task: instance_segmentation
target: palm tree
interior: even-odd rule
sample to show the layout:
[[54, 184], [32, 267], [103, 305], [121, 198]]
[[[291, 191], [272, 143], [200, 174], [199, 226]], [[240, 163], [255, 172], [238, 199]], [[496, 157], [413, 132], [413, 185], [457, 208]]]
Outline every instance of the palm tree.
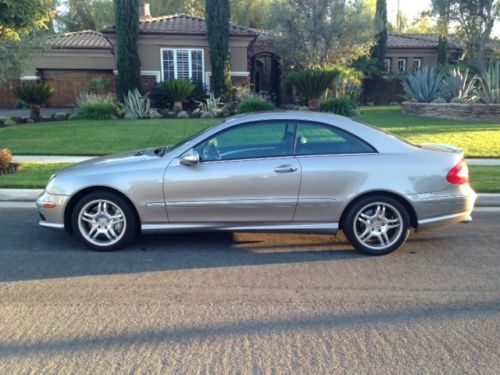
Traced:
[[45, 84], [41, 83], [37, 84], [26, 84], [22, 85], [15, 90], [15, 94], [17, 98], [31, 105], [31, 118], [35, 121], [39, 121], [40, 117], [40, 107], [44, 104], [53, 96], [54, 92], [52, 88]]
[[289, 74], [289, 78], [294, 87], [302, 93], [308, 100], [308, 105], [311, 110], [319, 110], [320, 104], [320, 99], [332, 82], [339, 76], [340, 72], [336, 70], [324, 70], [316, 69], [314, 70], [309, 70], [296, 72], [292, 72]]

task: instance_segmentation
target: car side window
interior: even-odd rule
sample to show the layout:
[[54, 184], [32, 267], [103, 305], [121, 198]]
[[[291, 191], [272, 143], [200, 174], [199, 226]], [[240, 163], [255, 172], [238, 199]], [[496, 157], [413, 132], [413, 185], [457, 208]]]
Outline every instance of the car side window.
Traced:
[[297, 126], [297, 136], [296, 155], [340, 154], [353, 153], [370, 153], [375, 152], [374, 148], [360, 139], [344, 131], [330, 126], [314, 123], [299, 122]]
[[209, 161], [228, 160], [260, 158], [292, 155], [295, 136], [295, 121], [268, 121], [264, 122], [243, 124], [218, 133], [194, 147], [200, 157], [200, 161]]

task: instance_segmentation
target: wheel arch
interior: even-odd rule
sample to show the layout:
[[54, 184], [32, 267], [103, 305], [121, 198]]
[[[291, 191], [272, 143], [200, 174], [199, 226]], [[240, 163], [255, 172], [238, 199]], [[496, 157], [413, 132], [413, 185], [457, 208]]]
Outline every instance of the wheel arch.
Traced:
[[392, 191], [380, 190], [376, 190], [363, 193], [352, 198], [350, 202], [344, 207], [339, 223], [339, 229], [343, 228], [344, 223], [347, 213], [352, 206], [362, 199], [369, 197], [378, 196], [383, 196], [391, 198], [396, 200], [404, 206], [410, 218], [410, 226], [417, 230], [418, 224], [418, 220], [417, 215], [415, 209], [408, 199], [401, 195]]
[[115, 194], [119, 196], [127, 202], [132, 209], [134, 213], [135, 219], [140, 226], [140, 220], [138, 212], [136, 207], [130, 199], [125, 194], [118, 190], [107, 186], [92, 186], [83, 189], [75, 193], [70, 199], [66, 205], [64, 212], [64, 227], [67, 232], [72, 233], [73, 231], [71, 220], [72, 213], [75, 206], [80, 199], [86, 195], [91, 193], [100, 191], [107, 192]]

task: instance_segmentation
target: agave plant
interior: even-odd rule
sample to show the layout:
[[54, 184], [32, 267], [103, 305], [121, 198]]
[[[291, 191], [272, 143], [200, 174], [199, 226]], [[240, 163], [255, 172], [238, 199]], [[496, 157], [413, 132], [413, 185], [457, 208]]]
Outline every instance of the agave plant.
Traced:
[[173, 110], [177, 112], [182, 111], [182, 102], [188, 98], [194, 91], [197, 86], [188, 80], [174, 79], [170, 79], [160, 84], [160, 89], [166, 97], [174, 103]]
[[297, 72], [291, 72], [289, 75], [289, 79], [295, 88], [301, 92], [308, 100], [308, 105], [311, 110], [319, 110], [321, 97], [334, 80], [341, 74], [336, 70], [325, 70], [315, 69], [313, 70], [308, 70]]
[[205, 99], [205, 102], [196, 101], [199, 103], [202, 114], [205, 114], [204, 117], [209, 118], [214, 118], [216, 117], [224, 110], [225, 104], [221, 102], [221, 97], [215, 98], [214, 94], [212, 93], [211, 92], [209, 98]]
[[436, 70], [434, 67], [430, 68], [426, 66], [409, 74], [406, 79], [402, 81], [402, 84], [406, 95], [419, 102], [429, 103], [445, 94], [446, 88], [444, 82], [444, 74]]
[[445, 93], [444, 95], [448, 102], [454, 99], [458, 99], [464, 101], [470, 100], [473, 96], [474, 91], [475, 87], [475, 83], [477, 79], [475, 76], [471, 78], [469, 76], [469, 68], [462, 72], [460, 69], [457, 68], [452, 70], [450, 75], [445, 79]]
[[478, 79], [478, 86], [475, 91], [476, 95], [483, 103], [488, 104], [500, 104], [500, 60], [495, 63], [491, 63], [487, 71], [481, 75]]
[[127, 96], [124, 97], [124, 103], [120, 105], [124, 109], [126, 119], [141, 119], [155, 117], [157, 114], [156, 110], [151, 108], [150, 100], [147, 95], [143, 95], [136, 89], [132, 90], [129, 90]]
[[54, 94], [54, 90], [46, 84], [40, 83], [38, 84], [25, 84], [20, 86], [15, 90], [15, 94], [17, 98], [29, 104], [31, 108], [31, 118], [37, 122], [40, 118], [40, 109], [41, 105], [45, 104]]

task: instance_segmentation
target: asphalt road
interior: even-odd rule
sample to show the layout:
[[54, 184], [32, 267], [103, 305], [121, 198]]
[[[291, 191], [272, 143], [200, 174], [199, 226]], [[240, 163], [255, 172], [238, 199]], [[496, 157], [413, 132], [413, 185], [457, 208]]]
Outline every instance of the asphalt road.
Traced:
[[344, 242], [334, 242], [331, 236], [272, 234], [197, 234], [146, 236], [125, 251], [114, 253], [98, 253], [87, 251], [70, 236], [38, 228], [34, 209], [0, 208], [0, 374], [33, 373], [159, 373], [163, 374], [224, 373], [315, 374], [329, 373], [378, 374], [444, 373], [449, 374], [500, 374], [500, 210], [475, 212], [473, 224], [462, 224], [439, 231], [416, 234], [404, 248], [388, 256], [369, 257], [358, 254]]

